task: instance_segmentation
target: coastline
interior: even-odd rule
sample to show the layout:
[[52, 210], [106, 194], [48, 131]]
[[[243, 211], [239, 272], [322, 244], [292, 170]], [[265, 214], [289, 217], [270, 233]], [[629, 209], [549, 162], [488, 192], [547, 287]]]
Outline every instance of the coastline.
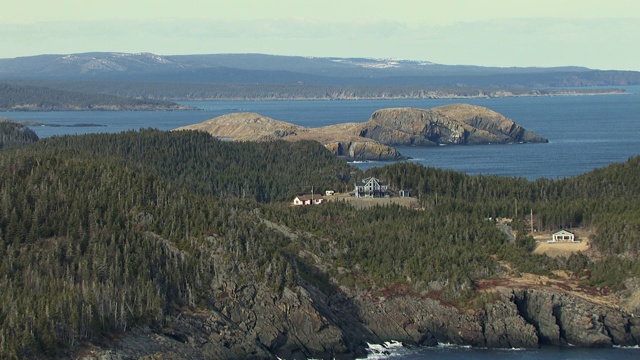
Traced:
[[409, 94], [373, 96], [339, 95], [333, 96], [329, 95], [319, 96], [267, 96], [245, 97], [212, 97], [182, 98], [167, 98], [162, 100], [180, 102], [215, 101], [347, 101], [370, 100], [410, 100], [433, 99], [458, 99], [462, 100], [469, 99], [510, 98], [529, 97], [553, 97], [576, 96], [617, 95], [629, 95], [631, 93], [623, 89], [609, 89], [601, 91], [595, 91], [591, 90], [587, 91], [566, 90], [558, 91], [554, 90], [548, 91], [535, 91], [523, 93], [516, 93], [509, 91], [505, 91], [485, 93], [474, 95], [463, 95], [452, 93], [435, 94], [438, 92], [413, 95]]
[[[195, 111], [203, 109], [184, 104], [188, 102], [207, 101], [347, 101], [370, 100], [415, 100], [438, 99], [457, 99], [461, 100], [503, 98], [550, 97], [591, 96], [604, 95], [627, 95], [632, 94], [624, 89], [616, 88], [599, 90], [589, 89], [527, 89], [520, 92], [515, 89], [508, 89], [492, 91], [486, 91], [489, 89], [473, 89], [478, 93], [469, 95], [439, 90], [409, 90], [405, 93], [394, 95], [384, 92], [379, 95], [358, 95], [353, 93], [326, 93], [318, 96], [310, 95], [302, 96], [270, 95], [258, 96], [239, 96], [223, 97], [219, 96], [179, 97], [165, 97], [155, 100], [167, 101], [175, 103], [167, 106], [159, 105], [128, 105], [105, 104], [81, 106], [73, 105], [54, 105], [45, 107], [37, 104], [21, 104], [8, 107], [0, 107], [1, 112], [46, 112], [69, 111], [119, 112], [132, 111]], [[460, 88], [461, 91], [467, 88]]]

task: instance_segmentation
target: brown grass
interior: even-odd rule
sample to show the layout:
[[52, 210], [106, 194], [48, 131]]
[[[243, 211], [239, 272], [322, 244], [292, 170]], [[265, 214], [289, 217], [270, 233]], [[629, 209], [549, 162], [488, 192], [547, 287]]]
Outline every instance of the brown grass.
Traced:
[[[493, 292], [503, 288], [513, 289], [512, 288], [547, 290], [554, 291], [571, 295], [593, 303], [617, 309], [619, 309], [621, 304], [620, 298], [617, 294], [609, 292], [605, 290], [600, 291], [595, 289], [587, 288], [583, 287], [579, 284], [580, 280], [572, 277], [565, 271], [559, 270], [554, 272], [554, 279], [547, 276], [524, 273], [517, 276], [511, 276], [500, 279], [488, 280], [480, 280], [477, 288], [481, 291]], [[510, 264], [502, 264], [506, 269], [511, 270]]]
[[381, 206], [395, 204], [409, 208], [419, 209], [420, 208], [418, 200], [413, 197], [400, 197], [378, 198], [360, 198], [352, 196], [348, 194], [335, 194], [334, 196], [324, 197], [328, 201], [344, 201], [357, 208], [365, 208], [377, 206]]
[[572, 243], [564, 243], [560, 242], [556, 243], [547, 243], [547, 241], [552, 239], [552, 232], [537, 233], [534, 237], [538, 242], [536, 248], [534, 249], [534, 253], [539, 254], [545, 254], [551, 257], [558, 257], [560, 256], [567, 257], [574, 253], [579, 252], [587, 253], [590, 249], [589, 238], [592, 233], [589, 229], [568, 229], [576, 235], [578, 242]]

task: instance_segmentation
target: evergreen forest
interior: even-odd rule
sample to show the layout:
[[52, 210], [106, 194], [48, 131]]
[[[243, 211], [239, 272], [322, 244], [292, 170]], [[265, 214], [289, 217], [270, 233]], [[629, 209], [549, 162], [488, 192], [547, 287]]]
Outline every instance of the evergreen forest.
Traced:
[[[173, 79], [173, 82], [167, 82], [166, 78], [161, 81], [134, 81], [46, 80], [13, 82], [14, 86], [45, 87], [66, 92], [80, 92], [86, 97], [104, 95], [105, 100], [117, 97], [121, 99], [151, 99], [169, 101], [234, 100], [335, 99], [376, 99], [399, 98], [462, 98], [520, 96], [542, 96], [572, 94], [621, 93], [625, 90], [610, 88], [604, 89], [590, 88], [586, 89], [574, 88], [570, 89], [534, 88], [521, 86], [505, 89], [494, 85], [478, 86], [449, 86], [449, 80], [445, 80], [439, 85], [440, 78], [427, 81], [421, 78], [404, 85], [378, 85], [352, 84], [348, 82], [341, 84], [317, 84], [304, 82], [298, 79], [282, 82], [282, 73], [278, 72], [264, 81], [247, 79], [225, 78], [221, 81], [203, 82], [194, 80], [188, 81], [178, 78]], [[425, 83], [437, 85], [424, 86]]]
[[37, 85], [4, 83], [0, 82], [0, 111], [43, 111], [66, 110], [171, 110], [187, 109], [187, 107], [166, 101], [128, 98], [105, 94], [87, 93], [69, 90], [57, 89]]
[[29, 128], [23, 125], [7, 119], [0, 118], [0, 148], [25, 145], [37, 141], [39, 139], [36, 133]]
[[[373, 294], [400, 286], [410, 293], [432, 296], [462, 308], [472, 306], [479, 281], [508, 275], [501, 263], [509, 263], [515, 272], [552, 275], [553, 270], [564, 269], [581, 278], [585, 287], [623, 291], [627, 279], [640, 278], [640, 156], [571, 179], [527, 181], [523, 179], [469, 175], [407, 163], [397, 163], [363, 172], [334, 157], [317, 142], [224, 142], [201, 132], [144, 130], [119, 133], [47, 138], [28, 145], [0, 149], [0, 358], [27, 358], [68, 356], [83, 343], [97, 337], [124, 333], [136, 326], [160, 327], [168, 316], [186, 310], [213, 309], [224, 294], [217, 285], [221, 278], [266, 285], [276, 298], [287, 288], [306, 281], [329, 293], [338, 285]], [[396, 189], [411, 189], [420, 201], [420, 210], [391, 205], [359, 209], [340, 201], [325, 202], [320, 206], [290, 207], [292, 197], [314, 191], [351, 188], [355, 181], [367, 176], [376, 176]], [[528, 211], [536, 213], [535, 227], [540, 230], [579, 227], [593, 228], [592, 253], [553, 258], [531, 253], [536, 241], [529, 235]], [[518, 237], [511, 243], [494, 222], [497, 217], [510, 217]]]

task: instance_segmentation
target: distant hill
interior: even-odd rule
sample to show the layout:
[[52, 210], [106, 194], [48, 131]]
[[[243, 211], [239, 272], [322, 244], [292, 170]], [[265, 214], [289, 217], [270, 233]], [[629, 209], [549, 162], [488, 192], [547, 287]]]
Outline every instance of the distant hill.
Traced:
[[0, 83], [0, 110], [7, 111], [39, 111], [62, 110], [179, 110], [189, 108], [186, 106], [164, 101], [150, 100], [130, 99], [101, 94], [90, 94], [73, 91], [62, 90], [39, 86]]
[[578, 86], [616, 86], [640, 84], [640, 72], [594, 70], [582, 67], [526, 68], [504, 68], [458, 65], [444, 65], [423, 61], [357, 58], [322, 58], [252, 54], [220, 54], [167, 56], [145, 53], [132, 54], [126, 53], [85, 53], [65, 55], [43, 55], [10, 59], [0, 59], [0, 79], [23, 79], [94, 80], [184, 83], [254, 84], [307, 84], [333, 86], [443, 86], [486, 87], [555, 87]]

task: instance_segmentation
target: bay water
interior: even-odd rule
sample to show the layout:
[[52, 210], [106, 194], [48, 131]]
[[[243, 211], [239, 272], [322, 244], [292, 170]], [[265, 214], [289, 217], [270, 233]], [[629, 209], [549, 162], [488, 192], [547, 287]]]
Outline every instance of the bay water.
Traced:
[[635, 360], [640, 358], [640, 351], [637, 347], [631, 348], [622, 348], [618, 347], [608, 348], [597, 348], [593, 349], [570, 347], [554, 347], [548, 346], [537, 349], [482, 349], [449, 345], [440, 345], [435, 347], [413, 348], [414, 349], [393, 346], [383, 351], [380, 346], [374, 345], [372, 351], [366, 360], [383, 359], [412, 360], [491, 360], [495, 359], [504, 360], [606, 360], [610, 359], [621, 360]]
[[[640, 86], [626, 87], [629, 93], [622, 95], [599, 95], [462, 99], [412, 99], [323, 101], [319, 100], [265, 101], [211, 101], [181, 102], [201, 110], [183, 111], [126, 111], [120, 112], [98, 111], [14, 112], [0, 112], [0, 116], [20, 121], [35, 121], [49, 126], [32, 126], [40, 138], [59, 135], [104, 132], [111, 133], [144, 128], [167, 130], [204, 121], [222, 115], [235, 112], [254, 112], [276, 119], [308, 127], [318, 127], [347, 122], [364, 122], [378, 109], [396, 107], [430, 108], [442, 105], [462, 102], [484, 106], [501, 113], [528, 129], [550, 140], [545, 144], [526, 144], [420, 147], [397, 147], [402, 154], [423, 165], [460, 171], [465, 173], [521, 177], [531, 180], [543, 177], [555, 179], [581, 174], [614, 162], [621, 162], [640, 154]], [[389, 163], [373, 161], [353, 164], [364, 169]]]

